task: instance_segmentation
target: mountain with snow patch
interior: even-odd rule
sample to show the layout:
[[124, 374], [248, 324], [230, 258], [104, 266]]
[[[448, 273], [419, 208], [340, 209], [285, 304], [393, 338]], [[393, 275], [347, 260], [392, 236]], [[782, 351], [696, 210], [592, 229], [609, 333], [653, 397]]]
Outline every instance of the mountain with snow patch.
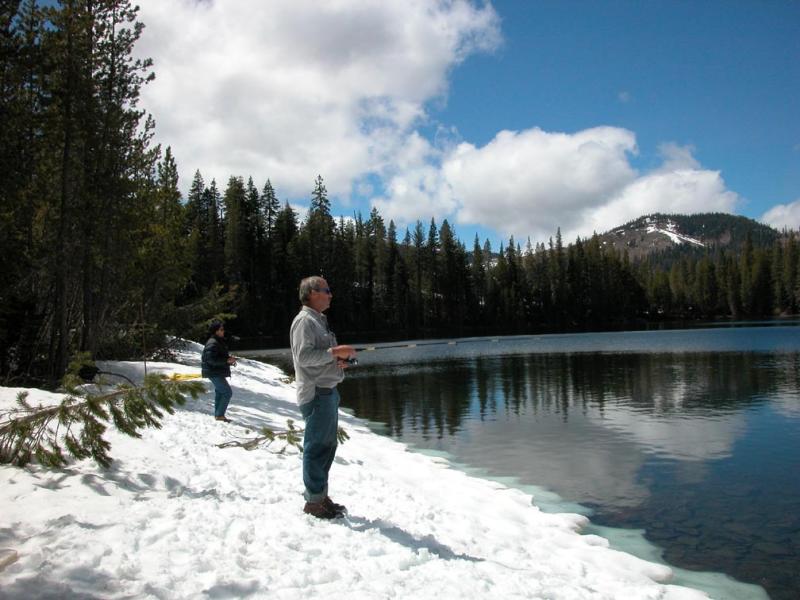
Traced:
[[669, 215], [658, 213], [644, 216], [618, 227], [599, 236], [600, 244], [606, 247], [610, 246], [620, 251], [627, 251], [631, 260], [638, 260], [655, 253], [672, 255], [676, 254], [704, 252], [720, 248], [728, 248], [736, 250], [743, 245], [748, 235], [754, 245], [771, 245], [780, 234], [774, 229], [745, 217], [721, 213], [709, 213], [689, 215]]

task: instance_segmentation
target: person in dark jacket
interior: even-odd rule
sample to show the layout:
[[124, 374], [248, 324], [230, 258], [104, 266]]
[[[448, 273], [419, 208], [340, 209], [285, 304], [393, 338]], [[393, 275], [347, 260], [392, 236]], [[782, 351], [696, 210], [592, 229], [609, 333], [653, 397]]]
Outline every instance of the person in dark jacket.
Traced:
[[223, 322], [216, 320], [209, 324], [209, 338], [205, 345], [202, 355], [201, 372], [203, 377], [210, 379], [215, 389], [215, 419], [219, 421], [231, 422], [225, 415], [232, 393], [231, 387], [226, 379], [231, 376], [230, 366], [236, 364], [236, 358], [230, 355], [224, 340], [225, 330]]

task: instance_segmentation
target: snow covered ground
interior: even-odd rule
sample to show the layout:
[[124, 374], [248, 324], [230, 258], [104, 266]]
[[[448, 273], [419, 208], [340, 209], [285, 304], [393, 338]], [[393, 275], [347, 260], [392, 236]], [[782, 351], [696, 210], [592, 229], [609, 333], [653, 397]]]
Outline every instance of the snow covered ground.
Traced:
[[[296, 449], [279, 455], [266, 449], [217, 448], [218, 443], [254, 435], [260, 425], [283, 430], [288, 417], [303, 425], [294, 401], [294, 387], [277, 368], [241, 358], [231, 380], [234, 394], [228, 413], [235, 423], [217, 423], [211, 415], [214, 395], [210, 392], [164, 419], [162, 430], [145, 430], [141, 441], [111, 431], [113, 466], [106, 470], [84, 460], [59, 471], [0, 466], [0, 598], [346, 598], [350, 599], [433, 598], [661, 599], [666, 600], [706, 598], [702, 592], [669, 584], [671, 569], [609, 548], [605, 538], [577, 533], [588, 521], [583, 515], [541, 513], [528, 493], [451, 468], [445, 460], [412, 452], [397, 442], [370, 432], [363, 422], [343, 413], [340, 421], [351, 437], [340, 447], [331, 474], [331, 497], [349, 508], [349, 517], [329, 523], [303, 514], [301, 462]], [[184, 373], [199, 372], [199, 346], [193, 344], [179, 357], [182, 364], [148, 363], [149, 370]], [[141, 379], [141, 363], [109, 363], [103, 368]], [[0, 409], [11, 407], [19, 389], [0, 387]], [[31, 389], [30, 402], [56, 403], [58, 395]]]

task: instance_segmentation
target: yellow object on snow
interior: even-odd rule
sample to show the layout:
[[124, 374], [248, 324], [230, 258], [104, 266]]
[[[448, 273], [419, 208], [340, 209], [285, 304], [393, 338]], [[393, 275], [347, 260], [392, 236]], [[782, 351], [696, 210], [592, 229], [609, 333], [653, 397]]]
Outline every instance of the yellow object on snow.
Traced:
[[168, 379], [175, 380], [186, 380], [200, 378], [202, 377], [200, 373], [173, 373]]

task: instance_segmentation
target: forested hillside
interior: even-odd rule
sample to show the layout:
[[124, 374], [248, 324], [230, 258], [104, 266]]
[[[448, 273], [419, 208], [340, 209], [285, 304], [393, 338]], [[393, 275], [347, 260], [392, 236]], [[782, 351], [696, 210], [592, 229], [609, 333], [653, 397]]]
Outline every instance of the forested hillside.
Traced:
[[147, 356], [163, 345], [167, 334], [198, 338], [205, 322], [213, 316], [228, 316], [231, 332], [247, 342], [286, 345], [288, 324], [298, 308], [296, 289], [301, 276], [323, 274], [335, 290], [331, 320], [342, 340], [562, 330], [672, 317], [763, 316], [798, 311], [798, 238], [778, 235], [766, 246], [762, 236], [746, 235], [741, 248], [718, 246], [665, 263], [652, 257], [633, 263], [625, 252], [603, 246], [597, 237], [565, 244], [558, 232], [545, 245], [511, 239], [496, 249], [476, 238], [468, 248], [446, 220], [421, 222], [400, 231], [377, 212], [335, 219], [322, 177], [309, 173], [310, 209], [303, 222], [269, 182], [269, 174], [257, 174], [259, 184], [234, 174], [221, 186], [196, 172], [185, 199], [180, 195], [176, 157], [152, 143], [155, 124], [136, 104], [142, 87], [154, 78], [151, 61], [134, 59], [132, 51], [143, 28], [128, 0], [75, 0], [41, 8], [34, 0], [3, 3], [0, 9], [0, 238], [0, 380], [53, 382], [61, 376], [71, 355], [83, 350], [98, 358]]
[[724, 249], [737, 252], [742, 249], [747, 239], [759, 246], [771, 245], [781, 235], [775, 229], [745, 217], [721, 213], [702, 213], [687, 215], [657, 213], [643, 216], [601, 235], [600, 240], [604, 246], [611, 246], [620, 251], [627, 251], [632, 260], [647, 258], [666, 268], [671, 267], [672, 263], [688, 254], [698, 257], [709, 251]]

